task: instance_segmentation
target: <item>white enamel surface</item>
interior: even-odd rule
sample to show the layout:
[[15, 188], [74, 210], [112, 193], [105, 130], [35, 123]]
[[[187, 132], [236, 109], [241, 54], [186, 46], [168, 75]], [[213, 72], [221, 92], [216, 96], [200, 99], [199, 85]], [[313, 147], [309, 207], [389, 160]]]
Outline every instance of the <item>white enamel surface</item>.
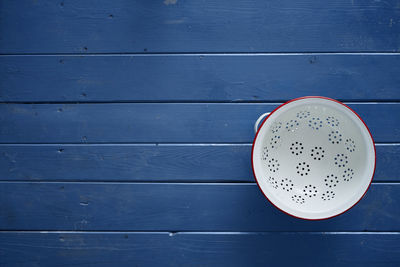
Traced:
[[254, 144], [253, 159], [253, 167], [257, 181], [263, 192], [272, 203], [282, 210], [294, 216], [309, 219], [320, 219], [332, 217], [345, 211], [354, 205], [363, 195], [368, 188], [373, 175], [375, 164], [375, 157], [374, 144], [368, 131], [363, 123], [350, 109], [335, 101], [319, 98], [306, 98], [293, 101], [281, 107], [269, 116], [260, 129]]

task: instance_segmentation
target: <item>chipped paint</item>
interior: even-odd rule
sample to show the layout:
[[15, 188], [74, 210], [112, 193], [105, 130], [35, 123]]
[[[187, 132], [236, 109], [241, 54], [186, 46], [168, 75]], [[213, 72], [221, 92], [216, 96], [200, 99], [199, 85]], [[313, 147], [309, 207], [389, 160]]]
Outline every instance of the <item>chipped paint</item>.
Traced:
[[186, 19], [187, 18], [183, 18], [181, 19], [171, 20], [167, 20], [163, 23], [168, 24], [179, 24], [183, 23]]
[[177, 2], [177, 0], [164, 0], [163, 4], [164, 3], [166, 5], [175, 5]]

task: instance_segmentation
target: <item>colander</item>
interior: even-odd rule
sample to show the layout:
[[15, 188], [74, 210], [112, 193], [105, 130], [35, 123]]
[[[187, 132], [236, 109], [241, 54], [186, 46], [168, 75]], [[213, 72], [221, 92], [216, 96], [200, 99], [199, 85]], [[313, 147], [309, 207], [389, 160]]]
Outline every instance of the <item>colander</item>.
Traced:
[[[338, 215], [346, 211], [356, 204], [364, 195], [368, 189], [375, 171], [376, 157], [374, 142], [368, 128], [359, 116], [345, 104], [330, 98], [313, 96], [294, 99], [280, 106], [272, 112], [261, 115], [255, 125], [256, 136], [253, 143], [252, 154], [252, 164], [254, 175], [258, 185], [265, 196], [272, 204], [282, 211], [295, 217], [310, 220], [327, 219]], [[258, 130], [258, 124], [268, 115]]]

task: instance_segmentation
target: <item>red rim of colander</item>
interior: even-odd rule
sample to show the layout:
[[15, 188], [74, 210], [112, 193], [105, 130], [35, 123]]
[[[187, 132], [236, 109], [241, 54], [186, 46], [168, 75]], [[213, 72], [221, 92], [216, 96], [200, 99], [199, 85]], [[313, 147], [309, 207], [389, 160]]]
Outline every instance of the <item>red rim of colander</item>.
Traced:
[[[320, 96], [306, 96], [302, 97], [296, 98], [282, 104], [273, 110], [264, 120], [259, 127], [253, 141], [252, 148], [252, 153], [251, 158], [253, 175], [254, 175], [256, 182], [260, 190], [263, 194], [266, 199], [276, 208], [284, 213], [296, 218], [301, 219], [313, 221], [323, 220], [332, 218], [340, 215], [346, 212], [352, 208], [363, 198], [370, 187], [375, 173], [376, 165], [376, 155], [375, 142], [369, 129], [366, 124], [358, 114], [352, 109], [350, 107], [339, 101], [331, 98]], [[359, 118], [366, 128], [370, 136], [373, 143], [374, 153], [374, 168], [369, 184], [367, 188], [361, 197], [351, 206], [347, 209], [335, 215], [327, 217], [313, 219], [300, 217], [292, 214], [280, 208], [273, 203], [266, 195], [262, 189], [255, 174], [253, 156], [254, 158], [254, 148], [257, 137], [260, 130], [264, 124], [272, 114], [282, 107], [290, 103], [295, 101], [309, 98], [316, 98], [328, 100], [338, 103], [349, 109], [351, 111]]]

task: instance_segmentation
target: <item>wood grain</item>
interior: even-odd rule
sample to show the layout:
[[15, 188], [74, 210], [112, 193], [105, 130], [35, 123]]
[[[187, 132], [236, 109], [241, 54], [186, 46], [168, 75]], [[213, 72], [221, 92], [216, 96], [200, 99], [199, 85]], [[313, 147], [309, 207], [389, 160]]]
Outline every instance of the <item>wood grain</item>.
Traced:
[[[400, 158], [400, 0], [347, 0], [329, 1], [307, 0], [208, 0], [202, 1], [160, 0], [154, 1], [2, 0], [0, 4], [0, 266], [310, 266], [400, 266], [400, 172], [398, 167]], [[306, 221], [293, 218], [277, 210], [264, 197], [254, 182], [250, 167], [250, 154], [254, 122], [260, 114], [270, 111], [286, 100], [305, 95], [322, 95], [348, 102], [367, 123], [377, 144], [377, 167], [374, 183], [360, 203], [343, 215], [325, 221]]]
[[72, 232], [43, 233], [33, 232], [3, 232], [0, 236], [0, 264], [6, 266], [53, 266], [58, 263], [67, 266], [204, 266], [264, 266], [268, 265], [280, 266], [284, 265], [305, 266], [374, 266], [391, 267], [400, 265], [400, 236], [395, 233], [339, 233], [335, 234], [319, 233], [300, 233], [296, 234], [278, 233], [180, 233], [174, 234], [164, 233], [96, 232], [92, 233]]
[[47, 102], [134, 101], [227, 101], [260, 101], [279, 102], [307, 95], [321, 95], [347, 101], [400, 101], [400, 91], [397, 86], [400, 82], [400, 54], [356, 54], [264, 55], [245, 54], [237, 55], [209, 55], [153, 55], [63, 56], [0, 56], [0, 102]]
[[400, 26], [399, 15], [399, 0], [375, 1], [348, 1], [342, 0], [328, 3], [315, 0], [292, 1], [288, 0], [258, 1], [254, 0], [238, 1], [220, 1], [214, 0], [200, 1], [132, 1], [128, 0], [102, 1], [18, 1], [6, 0], [1, 3], [1, 35], [8, 37], [0, 39], [0, 53], [98, 53], [139, 52], [143, 53], [158, 52], [296, 52], [379, 51], [399, 51]]
[[308, 231], [393, 231], [398, 232], [400, 228], [400, 207], [398, 203], [400, 195], [400, 184], [373, 184], [363, 199], [354, 207], [342, 215], [329, 220], [317, 221], [307, 221], [291, 217], [278, 210], [267, 201], [256, 184], [226, 184], [150, 183], [50, 183], [0, 182], [0, 202], [3, 206], [0, 210], [0, 230], [57, 230], [146, 231], [283, 231], [287, 232]]
[[[149, 182], [153, 181], [168, 182], [254, 182], [250, 159], [251, 149], [251, 144], [172, 144], [160, 145], [150, 144], [146, 145], [124, 144], [99, 144], [65, 145], [61, 144], [47, 145], [0, 145], [0, 180], [29, 181], [134, 181]], [[376, 148], [377, 152], [377, 163], [374, 182], [400, 182], [400, 172], [398, 165], [400, 158], [400, 144], [378, 144]]]
[[[275, 104], [202, 104], [159, 103], [147, 104], [139, 103], [133, 104], [121, 103], [117, 104], [0, 104], [0, 124], [4, 126], [0, 128], [0, 143], [116, 143], [147, 142], [156, 143], [161, 142], [206, 143], [219, 143], [252, 142], [254, 137], [253, 124], [260, 114], [271, 111], [279, 105]], [[349, 104], [363, 118], [369, 127], [376, 142], [395, 143], [400, 141], [400, 104], [394, 103]]]

